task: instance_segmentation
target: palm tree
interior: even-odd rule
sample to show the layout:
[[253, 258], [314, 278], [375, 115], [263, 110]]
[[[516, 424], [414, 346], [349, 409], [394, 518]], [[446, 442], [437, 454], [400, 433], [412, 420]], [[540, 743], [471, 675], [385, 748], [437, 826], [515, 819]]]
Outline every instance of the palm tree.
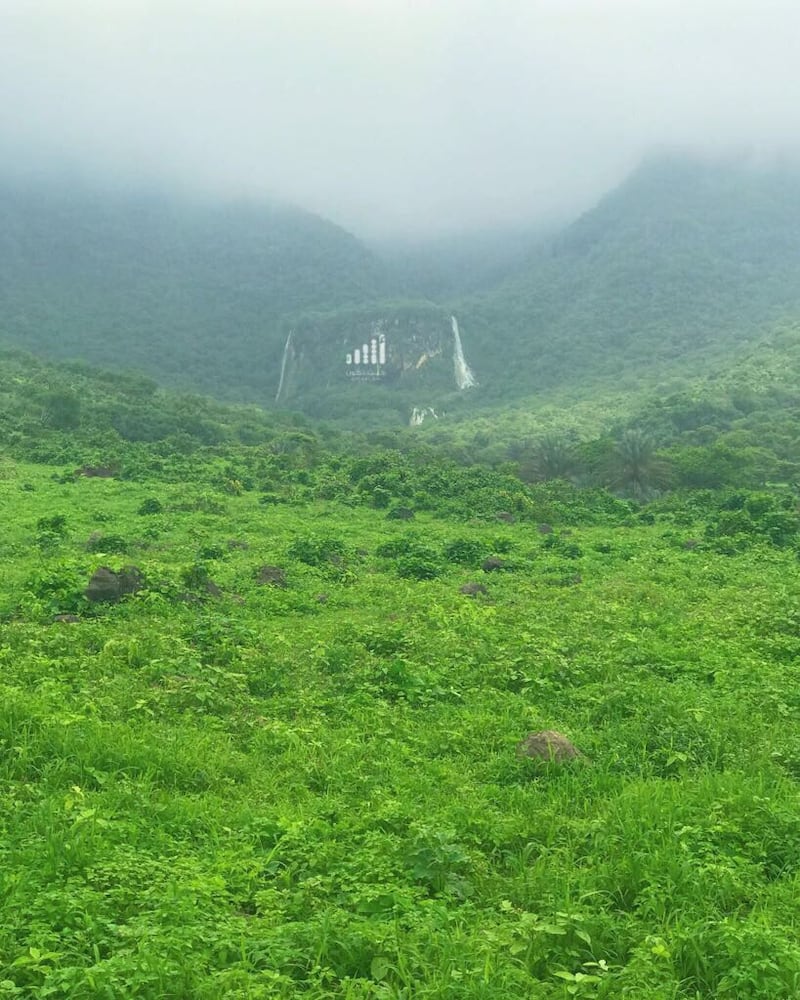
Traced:
[[607, 477], [609, 487], [644, 502], [669, 484], [671, 476], [671, 469], [668, 462], [657, 455], [654, 441], [640, 429], [634, 428], [625, 431], [615, 448], [610, 464]]
[[547, 433], [535, 446], [533, 456], [533, 467], [537, 477], [542, 480], [550, 480], [557, 479], [568, 480], [574, 471], [575, 457], [567, 441], [556, 433]]

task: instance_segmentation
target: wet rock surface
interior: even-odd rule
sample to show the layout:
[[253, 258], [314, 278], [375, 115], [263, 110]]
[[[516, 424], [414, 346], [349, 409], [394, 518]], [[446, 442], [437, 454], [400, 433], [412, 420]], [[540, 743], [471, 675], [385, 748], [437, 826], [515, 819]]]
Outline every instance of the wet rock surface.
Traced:
[[138, 567], [128, 566], [117, 572], [105, 566], [101, 566], [95, 571], [90, 579], [85, 592], [86, 599], [93, 603], [116, 603], [124, 597], [137, 592], [144, 587], [144, 578]]
[[547, 730], [530, 733], [521, 741], [517, 745], [517, 755], [521, 757], [527, 757], [550, 762], [561, 763], [581, 756], [580, 752], [568, 738], [557, 731]]

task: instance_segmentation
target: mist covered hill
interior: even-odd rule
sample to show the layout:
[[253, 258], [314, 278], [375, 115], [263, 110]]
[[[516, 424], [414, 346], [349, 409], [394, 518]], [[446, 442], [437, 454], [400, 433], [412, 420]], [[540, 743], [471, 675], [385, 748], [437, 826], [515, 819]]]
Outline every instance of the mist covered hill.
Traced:
[[274, 393], [273, 378], [281, 338], [280, 317], [296, 311], [353, 305], [388, 293], [388, 274], [380, 259], [353, 236], [326, 220], [291, 207], [193, 201], [159, 194], [32, 184], [25, 186], [7, 180], [0, 184], [0, 336], [4, 342], [46, 355], [84, 360], [115, 368], [138, 368], [166, 382], [256, 401]]
[[468, 323], [474, 359], [487, 391], [513, 397], [555, 385], [628, 373], [638, 378], [658, 377], [666, 373], [695, 374], [712, 360], [730, 356], [776, 322], [796, 317], [800, 311], [800, 172], [705, 165], [682, 160], [660, 159], [645, 164], [621, 186], [543, 247], [524, 269], [486, 295], [465, 300], [460, 307]]
[[[635, 386], [674, 376], [693, 377], [735, 357], [777, 323], [800, 316], [800, 170], [715, 164], [665, 157], [651, 160], [580, 218], [548, 238], [522, 232], [456, 244], [373, 250], [339, 227], [298, 209], [181, 200], [169, 196], [34, 185], [0, 185], [0, 341], [41, 354], [148, 372], [160, 381], [232, 399], [279, 405], [366, 426], [404, 423], [414, 406], [444, 409], [455, 415], [562, 389], [591, 395], [598, 383]], [[345, 360], [383, 331], [394, 367], [355, 373]], [[466, 357], [480, 385], [462, 392], [454, 379], [451, 313], [459, 319]]]

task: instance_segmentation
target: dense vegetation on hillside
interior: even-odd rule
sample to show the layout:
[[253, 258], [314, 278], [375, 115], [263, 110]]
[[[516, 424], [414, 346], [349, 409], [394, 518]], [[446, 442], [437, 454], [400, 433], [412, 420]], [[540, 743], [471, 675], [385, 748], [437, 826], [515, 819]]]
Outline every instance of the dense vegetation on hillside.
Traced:
[[26, 187], [6, 180], [0, 187], [0, 335], [8, 343], [56, 357], [84, 360], [120, 369], [137, 368], [170, 383], [253, 401], [265, 401], [274, 395], [282, 338], [281, 317], [299, 310], [353, 305], [388, 293], [389, 283], [381, 261], [348, 233], [322, 219], [296, 209], [249, 204], [219, 204], [158, 195], [51, 185]]
[[[525, 463], [475, 464], [412, 433], [348, 436], [294, 419], [172, 395], [139, 378], [36, 363], [22, 355], [5, 354], [0, 385], [0, 509], [3, 514], [0, 667], [0, 995], [12, 997], [271, 998], [638, 998], [642, 1000], [790, 1000], [800, 990], [800, 950], [796, 944], [800, 751], [796, 671], [800, 520], [796, 487], [754, 464], [737, 423], [772, 406], [773, 430], [757, 418], [771, 462], [790, 435], [792, 374], [778, 371], [779, 359], [798, 355], [796, 336], [776, 335], [772, 363], [763, 352], [730, 375], [730, 386], [753, 393], [732, 412], [719, 400], [694, 398], [696, 441], [655, 452], [647, 433], [687, 419], [689, 397], [641, 412], [642, 423], [581, 446], [594, 471], [578, 475], [556, 437], [539, 440], [530, 486], [515, 474]], [[557, 729], [582, 755], [566, 764], [521, 757], [516, 747], [528, 732]], [[724, 483], [690, 482], [716, 448], [734, 462]]]
[[[793, 1000], [799, 994], [800, 706], [797, 683], [800, 534], [800, 293], [794, 176], [652, 164], [489, 294], [458, 307], [481, 386], [460, 395], [442, 381], [444, 367], [412, 366], [416, 388], [340, 381], [325, 367], [386, 311], [422, 351], [452, 303], [398, 298], [386, 265], [342, 232], [308, 216], [141, 201], [29, 203], [24, 217], [8, 199], [0, 206], [2, 337], [43, 352], [100, 357], [112, 370], [43, 361], [12, 347], [0, 356], [0, 997], [417, 1000], [568, 1000]], [[298, 334], [285, 402], [335, 421], [171, 392], [127, 364], [245, 399], [278, 381], [261, 347], [279, 350], [289, 328]], [[526, 756], [525, 734], [557, 731], [580, 751], [565, 761]], [[404, 407], [426, 392], [447, 404], [420, 427], [405, 427]], [[438, 272], [427, 284], [461, 291], [455, 275]]]
[[414, 429], [371, 429], [365, 410], [360, 432], [345, 432], [297, 413], [267, 412], [253, 406], [226, 406], [195, 395], [174, 395], [142, 376], [96, 371], [83, 365], [52, 365], [15, 351], [0, 352], [0, 436], [14, 457], [117, 466], [138, 450], [141, 455], [191, 453], [202, 447], [229, 449], [260, 446], [284, 455], [316, 456], [321, 462], [387, 451], [422, 465], [430, 461], [468, 467], [477, 463], [532, 483], [557, 478], [582, 486], [610, 488], [630, 494], [630, 482], [641, 479], [647, 498], [675, 488], [759, 487], [771, 483], [793, 484], [800, 481], [800, 440], [796, 432], [800, 406], [800, 328], [787, 325], [755, 345], [750, 354], [710, 377], [677, 383], [657, 394], [642, 392], [575, 401], [568, 396], [547, 395], [526, 409], [512, 407], [471, 415], [467, 409]]
[[[39, 353], [90, 361], [110, 368], [143, 370], [160, 380], [227, 398], [268, 404], [276, 396], [287, 333], [295, 330], [294, 390], [280, 404], [355, 427], [402, 426], [416, 405], [458, 416], [550, 394], [586, 401], [621, 388], [632, 393], [670, 381], [706, 375], [800, 312], [800, 171], [712, 165], [664, 157], [649, 162], [577, 221], [547, 238], [526, 232], [471, 238], [448, 254], [447, 244], [374, 252], [336, 226], [297, 210], [190, 202], [172, 197], [51, 187], [20, 189], [6, 182], [0, 190], [0, 341]], [[343, 355], [364, 311], [391, 326], [412, 316], [417, 326], [435, 320], [446, 337], [451, 311], [459, 317], [467, 357], [481, 385], [458, 398], [454, 391], [450, 353], [394, 382], [354, 385], [346, 379]]]
[[[595, 482], [597, 470], [626, 432], [643, 434], [654, 449], [673, 460], [672, 485], [713, 487], [779, 481], [797, 481], [800, 476], [800, 439], [797, 432], [800, 406], [800, 329], [796, 323], [785, 325], [750, 343], [732, 360], [703, 377], [675, 377], [657, 385], [613, 390], [601, 382], [587, 384], [582, 391], [550, 391], [530, 400], [529, 404], [450, 413], [450, 420], [430, 423], [415, 433], [418, 439], [442, 448], [463, 461], [477, 461], [497, 465], [513, 460], [525, 476], [536, 478], [545, 451], [557, 448], [563, 457], [558, 473], [578, 482]], [[554, 470], [545, 462], [545, 472]]]
[[660, 159], [644, 164], [632, 177], [543, 248], [524, 270], [486, 296], [464, 302], [459, 311], [468, 319], [474, 360], [488, 394], [509, 398], [550, 386], [581, 383], [600, 377], [640, 379], [703, 371], [779, 321], [800, 313], [800, 172], [712, 166], [670, 159]]
[[560, 227], [552, 223], [547, 225], [472, 231], [425, 239], [409, 237], [376, 241], [374, 246], [400, 287], [417, 297], [421, 296], [437, 302], [451, 302], [462, 296], [490, 290], [524, 268], [536, 249], [547, 242]]

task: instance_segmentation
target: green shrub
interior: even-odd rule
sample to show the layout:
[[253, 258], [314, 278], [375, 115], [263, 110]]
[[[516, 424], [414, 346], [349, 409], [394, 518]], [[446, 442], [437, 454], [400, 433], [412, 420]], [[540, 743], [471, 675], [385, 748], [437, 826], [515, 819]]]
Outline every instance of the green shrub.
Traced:
[[181, 583], [191, 590], [200, 590], [205, 589], [210, 580], [209, 568], [203, 563], [198, 562], [182, 569], [180, 575]]
[[153, 515], [163, 513], [163, 507], [160, 501], [156, 498], [151, 497], [143, 501], [139, 507], [137, 513], [140, 515]]
[[401, 539], [392, 539], [379, 545], [376, 549], [376, 555], [382, 558], [394, 558], [401, 555], [404, 552], [408, 551], [409, 547], [407, 543]]
[[128, 552], [129, 548], [129, 543], [123, 536], [114, 534], [97, 534], [89, 538], [86, 543], [85, 547], [88, 552], [98, 552], [120, 554], [124, 554]]
[[214, 560], [223, 558], [227, 554], [225, 549], [219, 545], [210, 543], [201, 546], [198, 551], [198, 554], [201, 560]]
[[460, 538], [453, 540], [445, 545], [443, 555], [449, 562], [465, 566], [474, 566], [480, 563], [489, 553], [489, 548], [485, 542], [475, 539]]
[[38, 519], [36, 524], [37, 532], [42, 533], [47, 533], [61, 537], [66, 536], [67, 526], [67, 519], [65, 515], [60, 514], [49, 517], [42, 517]]
[[419, 580], [433, 579], [441, 574], [441, 566], [432, 551], [430, 555], [414, 554], [402, 557], [397, 560], [397, 569], [398, 575], [404, 578]]
[[23, 599], [23, 604], [28, 605], [30, 597], [35, 599], [29, 610], [34, 616], [42, 615], [47, 616], [62, 613], [74, 613], [86, 608], [86, 601], [83, 595], [86, 581], [82, 579], [76, 567], [70, 565], [62, 564], [46, 569], [41, 569], [30, 575], [23, 585], [23, 591], [28, 600]]
[[309, 535], [296, 538], [289, 547], [287, 552], [290, 557], [311, 566], [322, 567], [343, 559], [347, 551], [347, 546], [342, 539], [332, 536], [319, 536]]

